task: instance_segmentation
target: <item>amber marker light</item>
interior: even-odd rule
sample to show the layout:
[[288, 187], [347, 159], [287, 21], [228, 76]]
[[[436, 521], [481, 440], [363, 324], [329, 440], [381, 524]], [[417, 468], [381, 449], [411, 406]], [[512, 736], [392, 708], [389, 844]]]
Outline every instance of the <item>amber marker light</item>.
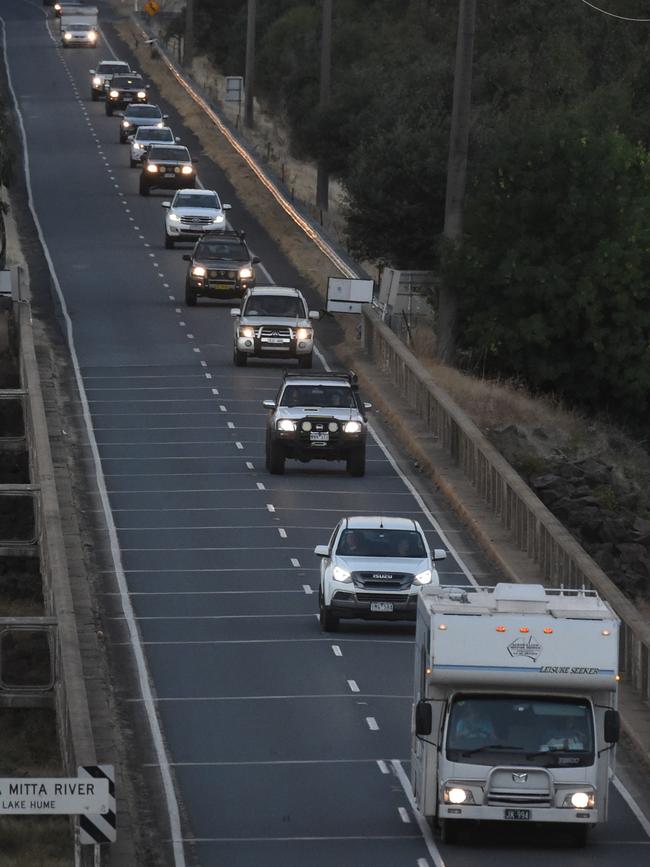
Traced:
[[504, 626], [497, 626], [496, 628], [496, 632], [501, 633], [505, 633], [506, 631], [506, 627]]
[[529, 628], [527, 627], [520, 627], [520, 630], [519, 628], [520, 633], [527, 633], [529, 632]]
[[444, 631], [448, 629], [447, 628], [446, 624], [440, 624], [438, 628], [439, 628], [440, 631]]
[[545, 627], [543, 630], [543, 633], [546, 634], [551, 634], [553, 633], [553, 629], [549, 627]]

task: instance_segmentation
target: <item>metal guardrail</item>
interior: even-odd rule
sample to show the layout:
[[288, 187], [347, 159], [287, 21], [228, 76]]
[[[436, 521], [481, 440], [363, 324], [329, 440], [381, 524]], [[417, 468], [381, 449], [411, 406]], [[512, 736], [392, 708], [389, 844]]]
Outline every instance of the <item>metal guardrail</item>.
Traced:
[[371, 358], [391, 379], [440, 446], [459, 467], [517, 544], [539, 567], [548, 586], [593, 589], [609, 603], [621, 620], [621, 672], [646, 702], [650, 700], [650, 628], [639, 615], [635, 607], [538, 498], [469, 418], [435, 382], [432, 376], [372, 310], [363, 307], [363, 337], [365, 348]]

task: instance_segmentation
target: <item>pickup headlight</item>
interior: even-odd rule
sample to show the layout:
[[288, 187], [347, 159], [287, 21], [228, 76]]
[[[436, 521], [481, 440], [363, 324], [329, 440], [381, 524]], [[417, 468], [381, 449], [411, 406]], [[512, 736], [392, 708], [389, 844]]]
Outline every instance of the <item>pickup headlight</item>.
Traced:
[[109, 91], [109, 96], [114, 99], [118, 98], [119, 94], [120, 93], [116, 90], [113, 89]]
[[127, 128], [130, 126], [130, 122], [128, 120], [124, 120], [122, 123], [123, 128]]
[[148, 164], [147, 167], [147, 171], [151, 173], [157, 173], [158, 171], [158, 166], [154, 164]]
[[276, 423], [277, 430], [285, 432], [292, 432], [296, 430], [296, 423], [290, 419], [281, 419]]
[[476, 804], [471, 790], [458, 786], [449, 785], [444, 788], [443, 798], [444, 802], [457, 805], [466, 804]]
[[360, 433], [362, 428], [361, 423], [356, 421], [348, 421], [343, 425], [343, 429], [345, 433], [352, 434]]
[[432, 577], [432, 572], [429, 568], [417, 574], [414, 578], [414, 583], [421, 585], [431, 583]]
[[194, 276], [201, 277], [205, 277], [206, 273], [206, 269], [202, 266], [198, 265], [192, 268], [192, 273]]
[[96, 87], [100, 87], [102, 83], [102, 79], [97, 76], [96, 75], [93, 79], [93, 86]]
[[162, 121], [155, 124], [156, 129], [157, 128], [163, 128], [164, 126], [164, 122]]
[[336, 565], [332, 571], [332, 576], [335, 581], [342, 583], [349, 583], [351, 580], [351, 573]]
[[180, 217], [174, 213], [170, 213], [169, 216], [169, 220], [173, 222], [178, 222], [180, 221]]
[[242, 279], [250, 279], [253, 275], [252, 269], [249, 267], [244, 267], [239, 270], [239, 277]]
[[296, 336], [298, 340], [306, 340], [311, 339], [312, 335], [312, 330], [308, 328], [298, 328], [297, 331]]
[[185, 175], [189, 175], [193, 173], [193, 167], [188, 165], [184, 165], [181, 170], [181, 173]]
[[142, 149], [143, 146], [140, 144], [136, 142], [134, 142], [133, 145], [134, 150], [138, 150]]
[[595, 802], [595, 797], [593, 791], [582, 791], [582, 790], [567, 794], [564, 799], [562, 806], [565, 808], [570, 808], [582, 810], [594, 808]]
[[146, 92], [144, 91], [138, 91], [137, 94], [137, 98], [142, 99], [144, 99], [146, 96]]
[[240, 337], [247, 338], [255, 338], [255, 329], [251, 326], [244, 326], [239, 328], [239, 333]]
[[68, 40], [68, 41], [72, 39], [72, 35], [68, 32], [67, 31], [64, 35], [64, 40]]
[[213, 218], [212, 222], [216, 224], [225, 222], [224, 221], [224, 217], [222, 214], [218, 214]]

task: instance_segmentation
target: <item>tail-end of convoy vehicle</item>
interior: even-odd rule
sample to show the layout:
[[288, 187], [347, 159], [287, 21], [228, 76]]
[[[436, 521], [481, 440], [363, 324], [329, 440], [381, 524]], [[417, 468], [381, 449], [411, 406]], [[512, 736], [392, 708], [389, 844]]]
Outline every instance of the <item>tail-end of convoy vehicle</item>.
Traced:
[[620, 729], [617, 707], [619, 622], [612, 609], [593, 591], [557, 590], [535, 585], [501, 583], [491, 588], [425, 586], [418, 598], [415, 657], [415, 686], [411, 767], [411, 782], [417, 805], [424, 817], [439, 821], [443, 842], [456, 842], [473, 822], [503, 822], [505, 834], [509, 825], [539, 824], [561, 826], [579, 847], [585, 844], [589, 829], [607, 819], [609, 777]]
[[234, 318], [233, 359], [235, 366], [245, 366], [249, 358], [295, 358], [300, 368], [312, 369], [314, 338], [313, 321], [320, 319], [320, 312], [308, 309], [307, 302], [300, 291], [290, 287], [261, 286], [254, 288], [249, 288], [242, 302], [241, 308], [233, 308], [230, 313]]
[[60, 16], [60, 22], [61, 44], [65, 47], [94, 47], [98, 40], [98, 10], [96, 6], [86, 6], [80, 5], [68, 6], [64, 5], [61, 9]]

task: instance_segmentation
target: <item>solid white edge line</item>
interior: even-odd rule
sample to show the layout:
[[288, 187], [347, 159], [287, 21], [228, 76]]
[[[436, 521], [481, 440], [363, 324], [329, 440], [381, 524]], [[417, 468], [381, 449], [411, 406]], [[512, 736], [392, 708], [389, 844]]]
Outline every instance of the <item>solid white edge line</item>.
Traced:
[[186, 867], [183, 845], [179, 809], [171, 776], [170, 767], [157, 714], [143, 650], [127, 588], [116, 531], [112, 516], [90, 414], [89, 406], [74, 344], [72, 324], [64, 297], [35, 207], [32, 188], [27, 140], [22, 115], [13, 85], [8, 58], [5, 18], [0, 17], [2, 25], [2, 44], [7, 81], [19, 126], [23, 154], [25, 178], [29, 206], [60, 304], [65, 323], [67, 339], [90, 446], [95, 460], [95, 476], [105, 516], [117, 583], [119, 588], [123, 613], [127, 622], [138, 673], [138, 678], [163, 782], [173, 845], [175, 867]]
[[421, 832], [430, 855], [436, 867], [445, 867], [445, 863], [437, 847], [433, 837], [432, 831], [427, 821], [418, 810], [414, 800], [412, 790], [407, 776], [399, 760], [393, 759], [391, 765], [404, 791]]
[[648, 838], [650, 838], [650, 819], [645, 815], [632, 795], [621, 781], [616, 775], [611, 775], [611, 781], [630, 809], [638, 821]]

